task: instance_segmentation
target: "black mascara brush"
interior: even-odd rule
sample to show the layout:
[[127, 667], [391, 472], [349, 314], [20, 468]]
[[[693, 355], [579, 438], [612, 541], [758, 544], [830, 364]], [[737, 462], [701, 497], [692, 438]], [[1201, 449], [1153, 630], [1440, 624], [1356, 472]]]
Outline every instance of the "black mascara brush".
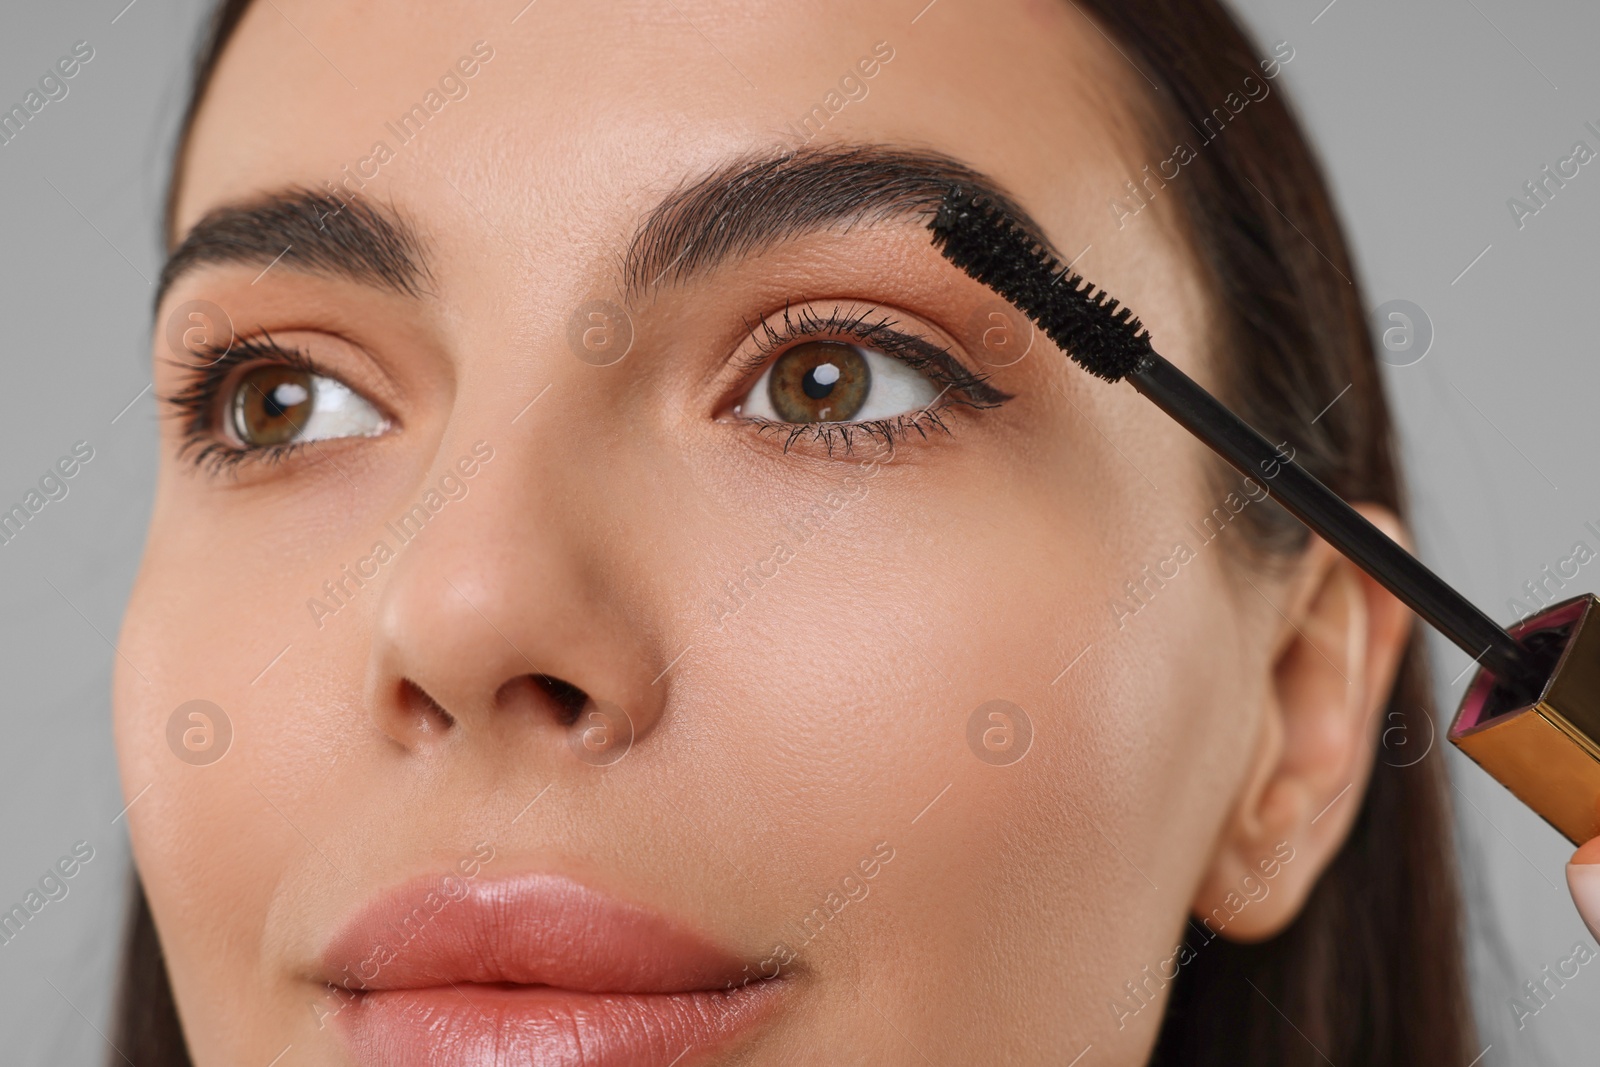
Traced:
[[947, 259], [1026, 314], [1083, 369], [1109, 382], [1125, 380], [1245, 475], [1262, 478], [1274, 499], [1482, 665], [1463, 697], [1448, 736], [1453, 743], [1576, 845], [1600, 835], [1600, 597], [1587, 594], [1558, 603], [1506, 631], [1153, 349], [1147, 333], [1130, 310], [1061, 265], [1000, 208], [958, 186], [948, 191], [930, 224], [934, 243]]
[[1550, 670], [1537, 656], [1275, 446], [1153, 349], [1149, 336], [1131, 310], [1062, 265], [994, 204], [957, 186], [946, 194], [930, 224], [934, 244], [949, 261], [1029, 316], [1078, 366], [1109, 382], [1125, 380], [1242, 473], [1258, 478], [1272, 471], [1269, 490], [1274, 499], [1500, 680], [1522, 702], [1537, 696]]

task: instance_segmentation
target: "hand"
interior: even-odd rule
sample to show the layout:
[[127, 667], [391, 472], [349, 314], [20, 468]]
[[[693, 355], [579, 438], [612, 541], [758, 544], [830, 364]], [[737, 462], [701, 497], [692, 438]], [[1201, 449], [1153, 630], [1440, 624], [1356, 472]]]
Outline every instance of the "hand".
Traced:
[[1579, 912], [1591, 934], [1600, 940], [1600, 836], [1589, 841], [1576, 851], [1566, 868], [1569, 889]]

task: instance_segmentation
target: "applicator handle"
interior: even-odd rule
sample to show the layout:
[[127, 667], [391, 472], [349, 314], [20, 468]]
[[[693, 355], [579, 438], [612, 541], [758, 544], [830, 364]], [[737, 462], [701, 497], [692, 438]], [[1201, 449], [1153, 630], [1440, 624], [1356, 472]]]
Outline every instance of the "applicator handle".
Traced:
[[1140, 392], [1215, 451], [1241, 473], [1260, 482], [1283, 507], [1358, 566], [1501, 681], [1536, 694], [1544, 679], [1536, 663], [1511, 635], [1297, 463], [1290, 459], [1189, 377], [1159, 355], [1151, 353], [1126, 378]]

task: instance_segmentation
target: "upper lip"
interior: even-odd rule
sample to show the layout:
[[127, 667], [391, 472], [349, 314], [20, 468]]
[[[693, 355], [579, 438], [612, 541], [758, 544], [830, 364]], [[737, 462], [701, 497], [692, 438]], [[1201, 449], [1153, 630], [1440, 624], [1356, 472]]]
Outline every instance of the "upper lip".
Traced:
[[321, 956], [327, 982], [358, 991], [417, 989], [464, 983], [503, 983], [548, 986], [577, 991], [620, 993], [673, 993], [727, 988], [747, 973], [743, 960], [705, 937], [644, 906], [621, 900], [558, 873], [526, 873], [508, 876], [465, 879], [420, 878], [394, 888], [361, 909], [338, 929]]

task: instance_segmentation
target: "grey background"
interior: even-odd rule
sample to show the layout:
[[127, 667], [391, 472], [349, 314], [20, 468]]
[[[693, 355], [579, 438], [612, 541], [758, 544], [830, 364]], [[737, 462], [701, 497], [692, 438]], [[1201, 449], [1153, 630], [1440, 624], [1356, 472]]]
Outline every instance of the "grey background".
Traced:
[[[96, 55], [0, 156], [0, 310], [5, 348], [0, 391], [0, 504], [10, 506], [78, 439], [91, 442], [96, 456], [0, 556], [0, 904], [10, 907], [77, 840], [91, 842], [96, 857], [12, 944], [0, 946], [0, 1057], [18, 1066], [101, 1062], [128, 858], [111, 741], [107, 692], [120, 613], [135, 572], [155, 476], [155, 406], [147, 391], [149, 306], [160, 261], [157, 226], [168, 152], [200, 12], [198, 0], [112, 0], [90, 4], [8, 4], [0, 23], [0, 102], [10, 106], [77, 40], [88, 39]], [[1584, 121], [1600, 122], [1600, 6], [1578, 1], [1458, 0], [1397, 4], [1387, 0], [1245, 0], [1239, 5], [1265, 44], [1287, 39], [1296, 52], [1284, 75], [1323, 153], [1354, 241], [1370, 304], [1408, 299], [1427, 311], [1436, 335], [1427, 358], [1386, 375], [1401, 422], [1421, 545], [1426, 559], [1498, 618], [1509, 619], [1508, 599], [1581, 540], [1600, 548], [1583, 524], [1600, 520], [1594, 282], [1600, 227], [1600, 163], [1587, 167], [1520, 231], [1505, 202], [1581, 138], [1600, 148]], [[1567, 897], [1562, 873], [1569, 845], [1452, 750], [1465, 870], [1473, 891], [1473, 978], [1489, 1065], [1591, 1062], [1600, 1028], [1600, 965], [1589, 966], [1519, 1031], [1509, 1005], [1522, 983], [1590, 940]], [[1466, 657], [1439, 642], [1440, 706], [1453, 710]], [[1600, 560], [1570, 590], [1600, 588]], [[1413, 723], [1413, 738], [1426, 744], [1427, 723]]]

